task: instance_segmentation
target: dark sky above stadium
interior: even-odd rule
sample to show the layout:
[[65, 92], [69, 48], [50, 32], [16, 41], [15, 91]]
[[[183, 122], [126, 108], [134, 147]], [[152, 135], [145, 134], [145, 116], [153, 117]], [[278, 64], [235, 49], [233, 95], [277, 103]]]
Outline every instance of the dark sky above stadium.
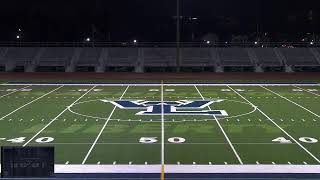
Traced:
[[[175, 34], [175, 22], [174, 17], [176, 13], [176, 0], [28, 0], [24, 1], [20, 0], [2, 0], [0, 8], [1, 27], [0, 32], [0, 41], [8, 41], [15, 38], [18, 29], [21, 28], [24, 40], [33, 41], [81, 41], [83, 38], [91, 36], [94, 31], [95, 39], [103, 41], [108, 40], [119, 41], [123, 41], [134, 38], [138, 38], [144, 41], [169, 41], [174, 40]], [[251, 33], [258, 30], [263, 32], [305, 33], [320, 30], [320, 4], [319, 0], [308, 0], [304, 1], [300, 0], [181, 0], [181, 15], [185, 17], [182, 22], [182, 36], [188, 42], [191, 33], [198, 37], [208, 33], [225, 34], [221, 36], [227, 36], [226, 33], [238, 34]], [[190, 17], [197, 17], [197, 21], [191, 21]]]

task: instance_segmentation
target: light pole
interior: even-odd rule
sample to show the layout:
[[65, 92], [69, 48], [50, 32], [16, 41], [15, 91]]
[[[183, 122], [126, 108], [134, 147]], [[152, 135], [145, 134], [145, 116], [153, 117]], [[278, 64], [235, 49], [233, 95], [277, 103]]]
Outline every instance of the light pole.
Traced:
[[181, 61], [180, 43], [180, 0], [176, 0], [176, 9], [177, 7], [176, 11], [177, 15], [176, 30], [176, 57], [177, 71], [180, 71]]

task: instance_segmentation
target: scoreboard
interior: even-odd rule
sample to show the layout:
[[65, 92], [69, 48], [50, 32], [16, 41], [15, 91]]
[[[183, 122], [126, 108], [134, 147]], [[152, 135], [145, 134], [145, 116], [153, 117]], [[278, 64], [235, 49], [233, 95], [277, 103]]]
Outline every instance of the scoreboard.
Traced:
[[24, 178], [33, 177], [50, 177], [54, 176], [54, 147], [16, 147], [13, 146], [9, 147], [1, 147], [1, 177], [6, 178], [19, 178], [26, 177]]

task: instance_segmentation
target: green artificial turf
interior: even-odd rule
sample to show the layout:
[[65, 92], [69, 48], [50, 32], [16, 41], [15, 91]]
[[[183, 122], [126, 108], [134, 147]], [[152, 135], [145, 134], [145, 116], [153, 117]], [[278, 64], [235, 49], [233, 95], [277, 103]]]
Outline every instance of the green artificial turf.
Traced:
[[[31, 146], [55, 146], [56, 164], [161, 164], [162, 155], [161, 150], [164, 146], [164, 164], [171, 164], [278, 164], [319, 164], [320, 153], [320, 123], [320, 86], [268, 86], [262, 87], [258, 85], [254, 86], [163, 86], [163, 101], [192, 100], [215, 100], [219, 99], [224, 101], [210, 105], [211, 110], [225, 110], [229, 115], [225, 117], [218, 117], [218, 123], [213, 116], [187, 115], [176, 116], [172, 115], [164, 115], [164, 119], [159, 115], [135, 115], [142, 109], [121, 109], [110, 103], [101, 101], [101, 99], [110, 101], [119, 99], [134, 100], [161, 101], [161, 86], [129, 86], [125, 85], [113, 86], [59, 86], [26, 86], [0, 85], [0, 145]], [[141, 143], [141, 138], [149, 138], [156, 139], [154, 143]], [[285, 144], [272, 140], [277, 139], [288, 140]], [[169, 142], [173, 137], [175, 141], [184, 139], [182, 143]], [[162, 119], [165, 125], [162, 128]], [[163, 144], [161, 138], [164, 134]], [[204, 110], [210, 110], [207, 106]]]

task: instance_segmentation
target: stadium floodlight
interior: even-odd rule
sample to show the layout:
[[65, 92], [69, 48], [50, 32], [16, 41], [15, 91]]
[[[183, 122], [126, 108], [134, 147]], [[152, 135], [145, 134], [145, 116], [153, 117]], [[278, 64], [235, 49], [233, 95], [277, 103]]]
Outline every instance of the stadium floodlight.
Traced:
[[88, 37], [87, 39], [86, 37], [86, 41], [89, 42], [92, 40]]

